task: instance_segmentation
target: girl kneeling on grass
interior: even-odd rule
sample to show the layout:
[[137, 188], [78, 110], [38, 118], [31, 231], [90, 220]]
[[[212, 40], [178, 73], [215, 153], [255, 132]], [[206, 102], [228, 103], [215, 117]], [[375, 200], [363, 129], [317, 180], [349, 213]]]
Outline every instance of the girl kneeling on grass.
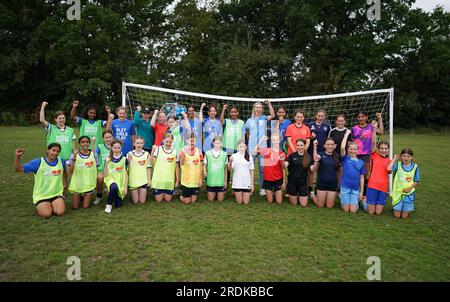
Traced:
[[389, 175], [392, 171], [388, 169], [391, 162], [389, 155], [389, 143], [384, 141], [380, 141], [377, 149], [376, 134], [373, 132], [372, 139], [372, 149], [370, 171], [366, 194], [367, 198], [367, 201], [362, 200], [363, 209], [371, 215], [375, 214], [379, 215], [382, 214], [386, 202], [388, 189]]
[[103, 133], [103, 144], [99, 144], [95, 149], [99, 162], [97, 177], [97, 193], [96, 198], [92, 204], [97, 205], [101, 201], [103, 194], [104, 172], [105, 162], [110, 153], [111, 148], [111, 144], [113, 140], [113, 134], [112, 130], [105, 130]]
[[314, 141], [314, 156], [315, 160], [318, 159], [318, 166], [315, 165], [314, 171], [318, 170], [316, 192], [315, 196], [312, 198], [317, 207], [321, 208], [325, 206], [333, 209], [338, 190], [339, 176], [341, 172], [341, 163], [337, 154], [335, 151], [336, 145], [332, 138], [327, 138], [324, 143], [324, 151], [319, 153], [317, 152], [318, 140]]
[[127, 167], [128, 163], [126, 157], [122, 153], [122, 141], [115, 139], [111, 145], [111, 151], [109, 156], [106, 161], [105, 166], [105, 177], [104, 181], [109, 193], [108, 194], [107, 202], [105, 210], [106, 213], [111, 213], [112, 209], [113, 202], [116, 208], [117, 208], [122, 206], [123, 200], [127, 193], [128, 184], [128, 180]]
[[47, 148], [47, 153], [45, 157], [35, 159], [23, 165], [20, 164], [20, 158], [25, 152], [23, 148], [16, 149], [15, 154], [15, 172], [34, 173], [33, 202], [36, 208], [37, 214], [42, 218], [49, 218], [53, 215], [60, 216], [65, 213], [65, 206], [63, 194], [63, 176], [66, 164], [64, 159], [59, 158], [61, 147], [59, 143], [50, 143]]
[[[282, 204], [283, 198], [282, 192], [285, 188], [286, 184], [286, 174], [284, 162], [286, 157], [285, 153], [282, 151], [280, 151], [280, 137], [278, 133], [271, 136], [271, 144], [272, 148], [265, 148], [259, 149], [260, 143], [255, 147], [258, 148], [258, 153], [263, 156], [263, 163], [264, 167], [263, 176], [263, 188], [265, 191], [266, 198], [269, 203], [273, 203], [274, 193], [277, 204]], [[264, 140], [266, 141], [268, 137], [264, 137], [260, 142]]]
[[134, 139], [134, 145], [135, 149], [127, 153], [127, 158], [129, 165], [128, 169], [129, 177], [129, 181], [128, 185], [131, 192], [132, 200], [134, 204], [142, 203], [146, 203], [147, 193], [147, 189], [151, 182], [151, 179], [149, 153], [143, 149], [144, 145], [144, 139], [137, 135]]
[[232, 188], [235, 195], [236, 200], [238, 204], [249, 204], [250, 199], [250, 195], [254, 192], [254, 164], [253, 157], [250, 156], [247, 150], [247, 145], [245, 144], [245, 140], [240, 140], [237, 146], [238, 152], [231, 155], [228, 165], [230, 172], [233, 175], [232, 180]]
[[[69, 190], [72, 194], [72, 209], [75, 210], [80, 207], [81, 199], [83, 199], [83, 208], [89, 208], [92, 196], [95, 191], [97, 183], [97, 168], [99, 164], [97, 154], [90, 150], [89, 147], [91, 143], [91, 139], [87, 136], [81, 136], [79, 139], [80, 151], [72, 155], [68, 163], [69, 167], [69, 172], [72, 177], [69, 186]], [[95, 148], [96, 138], [95, 135], [92, 139], [92, 147]]]
[[291, 204], [295, 206], [298, 202], [302, 207], [306, 207], [308, 202], [308, 188], [307, 184], [308, 176], [308, 172], [313, 170], [317, 164], [318, 156], [314, 162], [306, 149], [308, 144], [305, 139], [300, 138], [296, 140], [297, 152], [296, 150], [287, 157], [285, 164], [288, 170], [287, 194], [289, 194], [289, 200]]
[[341, 155], [343, 156], [342, 163], [342, 171], [343, 171], [341, 179], [340, 195], [341, 207], [346, 212], [356, 213], [359, 207], [358, 204], [363, 198], [363, 194], [366, 170], [365, 169], [365, 164], [363, 160], [357, 158], [358, 150], [358, 145], [355, 141], [348, 144], [348, 156], [345, 152], [345, 144], [341, 144]]
[[180, 199], [186, 205], [196, 202], [199, 194], [200, 188], [202, 185], [203, 180], [202, 171], [202, 165], [203, 157], [202, 153], [200, 149], [195, 147], [196, 145], [196, 138], [194, 133], [191, 133], [190, 137], [187, 141], [187, 145], [180, 153], [181, 178], [182, 192]]
[[406, 148], [401, 151], [400, 157], [397, 155], [394, 156], [394, 160], [389, 164], [388, 170], [392, 170], [395, 174], [394, 176], [393, 187], [392, 204], [395, 218], [408, 218], [410, 212], [414, 211], [415, 193], [415, 188], [420, 180], [420, 171], [418, 165], [413, 160], [413, 152], [410, 148]]
[[227, 152], [222, 150], [222, 142], [221, 137], [217, 136], [213, 138], [213, 149], [206, 152], [205, 157], [204, 165], [203, 167], [204, 175], [206, 178], [206, 189], [207, 193], [208, 201], [214, 201], [217, 193], [218, 202], [224, 200], [227, 188], [227, 165], [228, 163]]
[[153, 193], [157, 202], [165, 201], [170, 202], [173, 196], [175, 188], [178, 187], [179, 181], [179, 171], [177, 151], [172, 148], [173, 135], [169, 133], [165, 133], [163, 140], [163, 146], [153, 146], [153, 151], [151, 157], [151, 163], [153, 166], [153, 176], [151, 182], [151, 186], [153, 189]]

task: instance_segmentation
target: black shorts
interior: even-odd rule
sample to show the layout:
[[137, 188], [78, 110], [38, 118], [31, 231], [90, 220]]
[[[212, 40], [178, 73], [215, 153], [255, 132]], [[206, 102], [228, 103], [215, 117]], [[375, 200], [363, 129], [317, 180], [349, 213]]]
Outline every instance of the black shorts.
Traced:
[[226, 189], [222, 186], [223, 187], [218, 187], [206, 186], [206, 190], [207, 192], [216, 193], [221, 193], [226, 192]]
[[338, 190], [337, 186], [321, 185], [317, 185], [315, 192], [316, 190], [316, 194], [318, 190], [323, 191], [329, 191], [338, 192]]
[[287, 194], [291, 195], [292, 196], [299, 196], [304, 197], [308, 196], [308, 191], [307, 182], [301, 182], [297, 180], [290, 179], [288, 182], [287, 187]]
[[61, 196], [60, 195], [47, 199], [38, 201], [35, 205], [36, 206], [41, 203], [47, 202], [51, 203], [57, 199], [62, 198], [64, 201], [64, 196]]
[[362, 160], [365, 163], [370, 163], [370, 159], [371, 155], [357, 155], [357, 158]]
[[263, 189], [276, 192], [281, 190], [282, 182], [283, 184], [283, 179], [278, 179], [280, 180], [273, 181], [269, 181], [265, 180], [263, 181], [263, 185], [262, 187]]
[[96, 190], [97, 189], [93, 189], [93, 190], [86, 192], [80, 192], [82, 193], [75, 192], [72, 194], [76, 194], [84, 196], [85, 195], [94, 193]]
[[139, 189], [142, 189], [140, 188], [145, 189], [149, 188], [149, 186], [150, 185], [146, 184], [139, 187], [135, 188], [129, 188], [131, 192], [132, 191]]
[[233, 192], [238, 192], [249, 193], [252, 191], [249, 189], [234, 189], [233, 187]]
[[200, 188], [196, 187], [197, 188], [191, 188], [183, 186], [182, 187], [182, 196], [186, 198], [191, 197], [193, 195], [199, 195]]

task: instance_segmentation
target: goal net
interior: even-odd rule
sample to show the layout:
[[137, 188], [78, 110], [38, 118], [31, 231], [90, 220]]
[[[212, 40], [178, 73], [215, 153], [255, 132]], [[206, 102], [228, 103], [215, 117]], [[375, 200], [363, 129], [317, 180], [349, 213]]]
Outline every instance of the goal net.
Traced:
[[[357, 116], [360, 111], [366, 112], [369, 116], [368, 123], [376, 119], [376, 113], [381, 113], [384, 121], [384, 134], [380, 139], [390, 141], [390, 158], [393, 154], [393, 110], [394, 92], [393, 88], [367, 91], [352, 92], [326, 95], [277, 98], [256, 98], [225, 96], [215, 95], [170, 89], [152, 86], [122, 82], [122, 104], [133, 114], [137, 106], [147, 107], [151, 110], [161, 109], [164, 104], [194, 105], [197, 115], [202, 103], [207, 103], [203, 115], [207, 118], [207, 110], [210, 105], [215, 105], [218, 111], [216, 116], [219, 117], [224, 104], [228, 104], [228, 108], [235, 106], [239, 111], [239, 119], [245, 120], [251, 116], [253, 103], [268, 100], [272, 103], [275, 111], [280, 107], [286, 108], [286, 119], [292, 119], [292, 113], [299, 108], [306, 114], [305, 123], [312, 121], [318, 109], [326, 111], [326, 121], [334, 128], [337, 115], [345, 114], [347, 125], [349, 129], [358, 123]], [[269, 115], [268, 107], [264, 105], [264, 114]], [[389, 183], [392, 184], [392, 178]]]

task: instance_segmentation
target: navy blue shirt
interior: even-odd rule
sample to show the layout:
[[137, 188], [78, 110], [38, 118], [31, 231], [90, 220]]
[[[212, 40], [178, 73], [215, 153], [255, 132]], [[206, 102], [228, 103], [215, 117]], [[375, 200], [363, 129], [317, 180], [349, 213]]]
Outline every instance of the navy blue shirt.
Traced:
[[[325, 141], [328, 137], [331, 130], [331, 127], [329, 123], [323, 122], [319, 125], [315, 122], [313, 122], [308, 125], [311, 131], [311, 133], [314, 133], [316, 137], [315, 139], [318, 141], [318, 145], [317, 150], [319, 152], [323, 152], [324, 150], [324, 143]], [[314, 148], [310, 148], [311, 151]]]
[[319, 167], [317, 179], [317, 187], [329, 187], [337, 189], [338, 187], [338, 169], [341, 165], [341, 162], [337, 165], [334, 159], [333, 155], [329, 155], [324, 152], [319, 152], [320, 157], [319, 163]]

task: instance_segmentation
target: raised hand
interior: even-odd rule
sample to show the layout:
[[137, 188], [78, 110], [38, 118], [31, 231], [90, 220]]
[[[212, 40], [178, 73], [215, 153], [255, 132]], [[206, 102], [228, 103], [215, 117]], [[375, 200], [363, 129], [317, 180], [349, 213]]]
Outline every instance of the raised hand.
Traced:
[[80, 101], [77, 100], [73, 101], [72, 106], [74, 107], [78, 107], [79, 103], [79, 102]]
[[382, 114], [380, 113], [376, 113], [376, 116], [378, 119], [382, 118]]
[[43, 101], [41, 105], [41, 106], [45, 108], [48, 104], [48, 102], [44, 101]]
[[314, 148], [317, 149], [318, 145], [318, 141], [316, 139], [313, 143]]
[[25, 152], [26, 151], [22, 148], [18, 148], [15, 150], [15, 154], [17, 157], [21, 157]]
[[226, 104], [223, 105], [223, 110], [227, 110], [228, 109], [228, 105]]
[[321, 158], [320, 155], [316, 154], [314, 154], [313, 157], [315, 162], [318, 162], [320, 159]]
[[140, 112], [142, 107], [139, 105], [137, 107], [136, 105], [136, 109], [139, 113]]
[[264, 100], [264, 104], [268, 105], [270, 103], [269, 100], [265, 99], [267, 100]]
[[109, 114], [111, 112], [111, 108], [109, 106], [105, 106], [105, 111]]
[[398, 154], [395, 154], [393, 158], [393, 161], [396, 161], [400, 158]]

